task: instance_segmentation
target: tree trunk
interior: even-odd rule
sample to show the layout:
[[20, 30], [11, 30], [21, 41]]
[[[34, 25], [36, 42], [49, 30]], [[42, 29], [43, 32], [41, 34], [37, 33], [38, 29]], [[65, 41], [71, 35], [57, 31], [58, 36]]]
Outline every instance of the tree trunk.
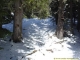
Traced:
[[77, 29], [79, 33], [80, 31], [80, 1], [78, 4], [78, 18]]
[[18, 43], [16, 42], [21, 42], [22, 36], [22, 23], [23, 13], [22, 4], [22, 0], [15, 0], [15, 6], [14, 19], [13, 32], [13, 37], [12, 35], [13, 42]]
[[56, 26], [58, 22], [58, 12], [55, 16], [56, 22]]
[[70, 3], [70, 11], [71, 23], [71, 27], [70, 31], [73, 35], [73, 0], [71, 0]]
[[64, 33], [63, 29], [64, 19], [64, 5], [63, 0], [60, 0], [59, 2], [58, 15], [58, 22], [57, 26], [56, 33], [57, 38], [62, 39], [63, 37], [63, 31]]

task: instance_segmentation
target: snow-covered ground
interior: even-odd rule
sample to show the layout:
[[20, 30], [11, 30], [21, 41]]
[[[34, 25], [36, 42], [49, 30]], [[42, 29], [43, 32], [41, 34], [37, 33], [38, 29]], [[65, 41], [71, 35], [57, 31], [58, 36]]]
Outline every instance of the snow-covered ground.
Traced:
[[[24, 17], [22, 26], [23, 28], [23, 43], [17, 43], [9, 42], [9, 38], [10, 38], [9, 36], [3, 39], [5, 40], [2, 40], [1, 38], [0, 43], [0, 47], [4, 48], [2, 49], [0, 49], [0, 60], [58, 60], [55, 58], [65, 58], [66, 60], [70, 58], [70, 59], [72, 58], [76, 58], [80, 59], [80, 37], [79, 33], [75, 30], [75, 36], [73, 36], [69, 38], [67, 37], [61, 40], [57, 39], [55, 35], [54, 35], [56, 27], [55, 23], [52, 23], [50, 20], [50, 18], [44, 19], [36, 19], [38, 18], [30, 19], [25, 19]], [[3, 28], [5, 28], [11, 31], [12, 33], [13, 29], [13, 26], [12, 21], [11, 23], [3, 25]]]

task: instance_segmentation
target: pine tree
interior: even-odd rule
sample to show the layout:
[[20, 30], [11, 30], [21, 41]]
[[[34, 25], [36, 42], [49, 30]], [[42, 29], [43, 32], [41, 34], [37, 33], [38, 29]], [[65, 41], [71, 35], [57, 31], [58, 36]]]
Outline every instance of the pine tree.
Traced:
[[14, 20], [13, 33], [13, 37], [12, 35], [13, 42], [18, 43], [16, 42], [21, 42], [22, 36], [22, 24], [23, 12], [22, 4], [22, 0], [16, 0], [14, 1], [15, 5], [15, 9], [14, 16]]
[[71, 30], [70, 28], [71, 33], [75, 33], [73, 31], [73, 0], [70, 0], [70, 11], [71, 23]]
[[63, 33], [64, 33], [63, 29], [64, 19], [64, 4], [63, 0], [60, 0], [59, 2], [58, 15], [58, 22], [57, 26], [56, 33], [57, 38], [62, 39], [63, 37]]
[[79, 0], [78, 7], [78, 18], [77, 29], [79, 33], [80, 31], [80, 0]]

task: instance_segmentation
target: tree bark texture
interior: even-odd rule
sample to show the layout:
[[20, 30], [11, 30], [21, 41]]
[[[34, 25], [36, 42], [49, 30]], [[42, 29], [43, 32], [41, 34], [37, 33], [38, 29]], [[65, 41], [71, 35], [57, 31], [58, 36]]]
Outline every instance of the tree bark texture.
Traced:
[[71, 26], [70, 31], [73, 35], [74, 32], [73, 31], [73, 0], [70, 0], [70, 12], [71, 22]]
[[80, 2], [79, 0], [78, 7], [78, 18], [77, 29], [79, 33], [80, 31]]
[[12, 35], [13, 42], [18, 43], [16, 42], [21, 42], [22, 36], [22, 24], [23, 12], [22, 4], [22, 0], [15, 0], [15, 6], [14, 19], [13, 32], [13, 37]]
[[58, 22], [57, 26], [56, 33], [57, 38], [62, 39], [63, 37], [63, 33], [64, 33], [63, 29], [64, 19], [64, 5], [63, 0], [60, 0], [59, 2], [58, 15]]

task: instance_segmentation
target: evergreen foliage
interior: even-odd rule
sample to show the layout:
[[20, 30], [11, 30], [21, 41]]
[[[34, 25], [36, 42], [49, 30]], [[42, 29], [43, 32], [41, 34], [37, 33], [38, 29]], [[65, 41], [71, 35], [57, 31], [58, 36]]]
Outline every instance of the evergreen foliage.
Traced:
[[9, 0], [1, 0], [0, 3], [0, 26], [1, 28], [3, 23], [4, 24], [11, 22], [12, 19], [13, 21], [13, 16], [11, 15], [11, 11], [8, 6]]
[[44, 18], [48, 16], [49, 16], [49, 0], [26, 0], [23, 2], [23, 6], [24, 14], [29, 18], [35, 17]]

